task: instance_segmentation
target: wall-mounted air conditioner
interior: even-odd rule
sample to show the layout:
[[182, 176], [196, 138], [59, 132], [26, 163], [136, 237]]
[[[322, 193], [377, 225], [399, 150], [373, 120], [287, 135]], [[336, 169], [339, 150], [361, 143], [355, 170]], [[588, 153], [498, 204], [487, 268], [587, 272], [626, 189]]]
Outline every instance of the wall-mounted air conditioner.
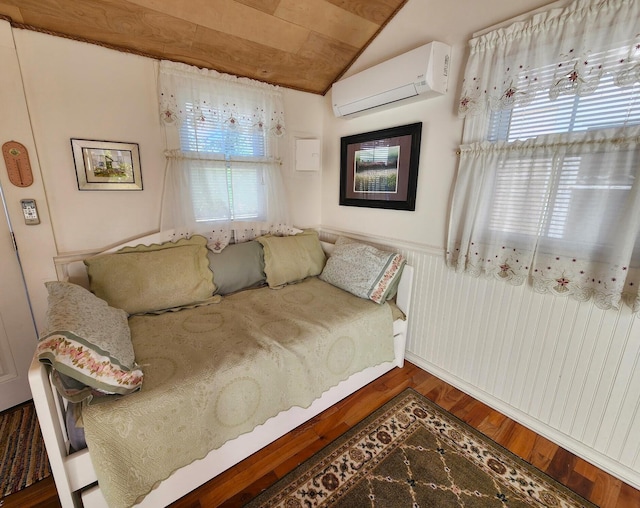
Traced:
[[337, 117], [355, 116], [372, 111], [412, 101], [445, 94], [447, 90], [451, 48], [446, 44], [434, 41], [391, 59], [337, 82], [332, 85], [332, 101], [334, 113]]

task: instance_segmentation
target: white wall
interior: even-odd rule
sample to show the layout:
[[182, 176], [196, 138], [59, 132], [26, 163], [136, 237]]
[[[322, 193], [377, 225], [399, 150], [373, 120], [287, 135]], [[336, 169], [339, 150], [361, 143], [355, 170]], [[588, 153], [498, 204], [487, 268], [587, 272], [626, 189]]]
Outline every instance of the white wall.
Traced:
[[322, 184], [322, 171], [298, 171], [295, 167], [295, 138], [316, 138], [322, 140], [323, 133], [324, 97], [291, 90], [284, 90], [285, 109], [287, 117], [287, 134], [286, 145], [283, 151], [283, 173], [288, 194], [292, 223], [301, 228], [319, 226], [321, 216], [321, 197], [320, 188]]
[[[158, 229], [165, 164], [163, 152], [165, 148], [164, 132], [159, 120], [156, 89], [157, 60], [106, 49], [98, 46], [24, 30], [14, 30], [34, 134], [41, 163], [58, 251], [65, 252], [97, 248], [131, 237]], [[70, 138], [133, 142], [139, 144], [144, 191], [78, 191]], [[318, 224], [320, 216], [320, 204], [317, 194], [320, 173], [302, 174], [291, 170], [288, 149], [290, 143], [288, 135], [285, 141], [283, 175], [294, 209], [301, 209], [293, 218], [297, 223]], [[322, 97], [285, 90], [288, 132], [318, 137], [322, 134]]]
[[[591, 301], [579, 303], [566, 298], [537, 294], [528, 286], [515, 287], [496, 281], [455, 274], [445, 267], [444, 256], [449, 199], [457, 166], [455, 151], [460, 142], [463, 124], [455, 115], [461, 79], [467, 54], [466, 45], [473, 33], [551, 2], [544, 0], [522, 0], [515, 2], [492, 0], [410, 0], [348, 71], [347, 76], [435, 39], [449, 44], [454, 48], [447, 95], [348, 120], [332, 117], [330, 96], [325, 98], [324, 161], [322, 184], [322, 224], [328, 237], [339, 231], [354, 232], [403, 253], [415, 268], [414, 291], [410, 316], [407, 356], [411, 361], [634, 486], [640, 488], [640, 390], [638, 383], [640, 360], [640, 325], [628, 309], [601, 311]], [[340, 137], [419, 121], [424, 122], [415, 212], [339, 206]]]
[[[36, 303], [36, 319], [41, 322], [46, 308], [46, 292], [43, 282], [55, 278], [52, 259], [56, 254], [101, 248], [158, 229], [165, 168], [164, 150], [166, 146], [163, 129], [160, 123], [156, 98], [157, 60], [111, 50], [98, 46], [30, 31], [10, 28], [7, 22], [2, 22], [7, 29], [8, 55], [13, 58], [13, 66], [5, 66], [2, 94], [20, 99], [11, 101], [16, 112], [0, 116], [0, 128], [7, 138], [23, 142], [30, 151], [37, 174], [35, 184], [25, 190], [2, 184], [9, 193], [9, 213], [18, 230], [17, 235], [31, 297]], [[320, 198], [321, 172], [301, 173], [293, 170], [291, 151], [294, 137], [321, 137], [324, 111], [323, 97], [284, 89], [287, 118], [287, 135], [283, 140], [283, 176], [293, 210], [292, 220], [296, 225], [309, 226], [320, 224]], [[130, 142], [139, 143], [143, 186], [143, 191], [78, 191], [70, 138]], [[40, 226], [24, 227], [18, 200], [24, 197], [36, 198], [43, 222]]]
[[[462, 122], [457, 116], [457, 101], [461, 77], [466, 59], [467, 42], [474, 32], [546, 4], [550, 0], [521, 0], [514, 2], [499, 0], [409, 0], [406, 4], [346, 73], [345, 77], [434, 40], [452, 45], [451, 71], [449, 79], [449, 92], [443, 96], [351, 119], [336, 119], [331, 111], [330, 92], [325, 99], [324, 155], [322, 206], [322, 222], [324, 226], [441, 247], [445, 245], [447, 217], [450, 192], [457, 165], [455, 151], [459, 146], [462, 130]], [[412, 123], [422, 122], [422, 139], [415, 211], [395, 211], [339, 206], [340, 137], [365, 132]]]
[[[47, 304], [47, 297], [43, 282], [56, 276], [52, 259], [56, 252], [51, 227], [51, 218], [46, 204], [45, 189], [40, 169], [37, 147], [34, 140], [29, 121], [29, 114], [20, 76], [20, 70], [10, 26], [7, 21], [0, 21], [0, 107], [0, 144], [10, 141], [16, 141], [25, 146], [29, 155], [33, 177], [33, 184], [27, 187], [19, 187], [10, 183], [4, 163], [0, 163], [0, 183], [6, 202], [7, 211], [11, 218], [11, 222], [22, 265], [28, 268], [23, 275], [30, 297], [38, 327], [42, 326], [42, 320]], [[35, 199], [38, 207], [41, 225], [26, 225], [22, 216], [20, 199]], [[4, 330], [10, 336], [19, 332], [15, 329]], [[10, 291], [15, 288], [0, 288], [0, 290]], [[0, 211], [0, 220], [6, 220]]]
[[[159, 206], [162, 187], [164, 143], [160, 125], [156, 97], [155, 60], [113, 51], [97, 46], [24, 30], [14, 30], [15, 37], [30, 114], [32, 127], [40, 159], [58, 251], [63, 252], [95, 248], [143, 233], [159, 228]], [[139, 143], [143, 186], [144, 191], [78, 191], [70, 138]]]

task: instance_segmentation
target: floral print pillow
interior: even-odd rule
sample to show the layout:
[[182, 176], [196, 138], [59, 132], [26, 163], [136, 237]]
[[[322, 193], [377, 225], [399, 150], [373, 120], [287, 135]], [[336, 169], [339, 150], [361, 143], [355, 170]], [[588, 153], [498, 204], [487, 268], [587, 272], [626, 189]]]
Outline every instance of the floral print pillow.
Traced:
[[46, 329], [41, 333], [36, 355], [39, 361], [50, 365], [55, 371], [53, 378], [56, 387], [62, 396], [75, 403], [98, 395], [124, 395], [138, 390], [142, 386], [143, 372], [136, 364], [126, 312], [112, 307], [81, 286], [67, 282], [45, 282], [49, 294]]
[[399, 280], [406, 261], [402, 255], [396, 253], [382, 251], [372, 246], [354, 241], [345, 237], [338, 237], [332, 254], [328, 259], [324, 268], [319, 277], [322, 280], [362, 298], [369, 299], [380, 304], [393, 297], [397, 291]]

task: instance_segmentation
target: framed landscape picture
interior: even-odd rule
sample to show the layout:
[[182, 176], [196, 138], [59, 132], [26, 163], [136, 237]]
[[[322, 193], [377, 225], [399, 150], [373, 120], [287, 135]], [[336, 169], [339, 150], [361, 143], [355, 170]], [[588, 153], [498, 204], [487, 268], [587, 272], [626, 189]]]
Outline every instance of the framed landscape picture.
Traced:
[[71, 138], [71, 142], [79, 190], [142, 190], [142, 183], [138, 143], [130, 143], [90, 140]]
[[344, 137], [341, 138], [340, 205], [415, 211], [415, 205], [422, 122]]

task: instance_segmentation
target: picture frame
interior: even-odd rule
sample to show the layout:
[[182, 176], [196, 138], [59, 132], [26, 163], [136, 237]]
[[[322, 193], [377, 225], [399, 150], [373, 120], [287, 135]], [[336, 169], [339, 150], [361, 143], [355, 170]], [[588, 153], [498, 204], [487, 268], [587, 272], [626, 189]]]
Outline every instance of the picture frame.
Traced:
[[143, 190], [140, 162], [139, 145], [134, 143], [105, 141], [71, 138], [71, 143], [76, 173], [78, 190]]
[[422, 126], [422, 122], [348, 136], [341, 138], [340, 193], [339, 205], [415, 211], [417, 183]]

